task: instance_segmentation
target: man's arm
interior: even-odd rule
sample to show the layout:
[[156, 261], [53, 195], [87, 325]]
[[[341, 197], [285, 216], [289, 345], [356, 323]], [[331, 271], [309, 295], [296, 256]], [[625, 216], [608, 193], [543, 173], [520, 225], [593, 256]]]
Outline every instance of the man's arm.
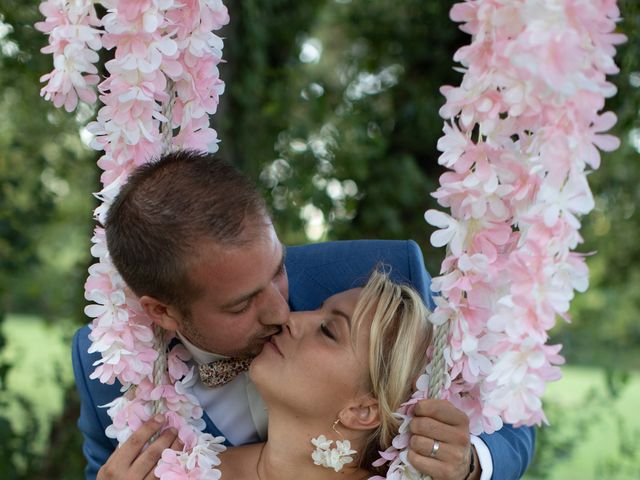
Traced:
[[530, 464], [535, 450], [535, 429], [532, 427], [522, 427], [516, 428], [506, 423], [501, 429], [491, 434], [482, 434], [480, 437], [485, 443], [490, 451], [493, 462], [493, 474], [492, 478], [498, 480], [515, 480], [521, 478]]
[[95, 480], [98, 471], [115, 449], [115, 443], [105, 435], [105, 428], [111, 423], [105, 409], [100, 409], [98, 406], [109, 402], [120, 395], [119, 384], [109, 385], [103, 385], [97, 380], [91, 380], [89, 376], [93, 370], [93, 362], [98, 358], [87, 353], [90, 343], [88, 336], [90, 329], [86, 326], [77, 331], [74, 337], [72, 347], [72, 360], [75, 379], [81, 405], [80, 417], [78, 421], [78, 426], [83, 435], [83, 453], [88, 463], [85, 469], [85, 476], [87, 480]]

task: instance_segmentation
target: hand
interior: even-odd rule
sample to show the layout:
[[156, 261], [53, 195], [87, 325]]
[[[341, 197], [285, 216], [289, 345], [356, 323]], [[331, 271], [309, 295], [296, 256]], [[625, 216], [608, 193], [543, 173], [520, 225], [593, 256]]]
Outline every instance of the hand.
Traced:
[[[449, 401], [432, 399], [420, 401], [416, 406], [414, 412], [414, 418], [410, 424], [410, 430], [413, 434], [410, 441], [408, 460], [421, 473], [431, 476], [435, 480], [466, 480], [469, 473], [471, 455], [476, 455], [470, 445], [469, 422], [467, 415], [456, 408]], [[476, 456], [474, 460], [475, 466], [473, 474], [469, 476], [469, 480], [480, 478], [480, 467]], [[440, 442], [436, 453], [431, 455], [436, 441]]]
[[158, 478], [152, 473], [164, 450], [169, 447], [175, 450], [181, 450], [183, 446], [178, 437], [175, 429], [166, 430], [142, 452], [144, 447], [154, 434], [160, 430], [164, 423], [164, 417], [160, 414], [145, 423], [135, 432], [129, 438], [126, 442], [117, 448], [98, 472], [97, 480], [150, 480]]

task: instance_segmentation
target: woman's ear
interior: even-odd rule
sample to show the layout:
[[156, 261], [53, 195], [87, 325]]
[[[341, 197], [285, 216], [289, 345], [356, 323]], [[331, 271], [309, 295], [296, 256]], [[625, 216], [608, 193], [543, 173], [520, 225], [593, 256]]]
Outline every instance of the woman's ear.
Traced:
[[378, 405], [378, 401], [370, 395], [366, 394], [353, 401], [350, 405], [346, 407], [339, 413], [338, 418], [343, 425], [347, 428], [355, 430], [369, 430], [374, 429], [380, 425], [380, 418]]
[[139, 300], [141, 306], [149, 318], [157, 325], [165, 330], [174, 331], [178, 330], [181, 324], [182, 317], [178, 311], [178, 310], [150, 296], [143, 296], [139, 298]]

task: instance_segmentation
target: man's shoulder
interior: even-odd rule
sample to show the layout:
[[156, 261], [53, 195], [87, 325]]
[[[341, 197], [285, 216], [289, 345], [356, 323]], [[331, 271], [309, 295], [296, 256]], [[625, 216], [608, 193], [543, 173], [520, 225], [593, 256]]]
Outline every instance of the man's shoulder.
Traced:
[[347, 260], [365, 263], [383, 261], [393, 261], [400, 258], [404, 259], [416, 255], [421, 255], [420, 249], [414, 240], [393, 240], [362, 239], [358, 240], [349, 240], [322, 242], [287, 247], [287, 267], [301, 267], [331, 264]]
[[293, 310], [311, 310], [316, 308], [327, 298], [336, 293], [365, 284], [372, 271], [377, 267], [389, 272], [392, 280], [402, 283], [409, 283], [419, 292], [425, 301], [431, 306], [430, 290], [430, 278], [425, 268], [422, 253], [418, 245], [413, 240], [350, 240], [318, 243], [291, 247], [287, 247], [286, 264], [289, 280], [290, 305]]
[[77, 386], [81, 396], [86, 395], [90, 396], [94, 405], [102, 405], [110, 402], [120, 395], [120, 384], [116, 382], [110, 385], [101, 383], [98, 379], [92, 379], [91, 375], [93, 372], [95, 362], [100, 359], [100, 353], [89, 353], [89, 349], [92, 343], [89, 337], [91, 330], [89, 326], [85, 325], [77, 330], [73, 338], [72, 347], [72, 363]]
[[81, 352], [85, 352], [88, 356], [88, 349], [91, 344], [89, 337], [91, 330], [89, 325], [84, 325], [76, 330], [73, 339], [73, 344], [74, 348], [76, 348]]

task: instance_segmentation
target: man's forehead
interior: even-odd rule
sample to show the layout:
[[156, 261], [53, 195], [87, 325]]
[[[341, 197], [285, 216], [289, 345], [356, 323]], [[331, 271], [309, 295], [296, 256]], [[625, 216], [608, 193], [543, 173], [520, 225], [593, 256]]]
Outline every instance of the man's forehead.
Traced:
[[260, 235], [244, 245], [234, 246], [223, 246], [214, 243], [203, 246], [200, 255], [191, 272], [193, 281], [204, 290], [206, 295], [220, 304], [228, 303], [244, 295], [249, 295], [262, 288], [266, 287], [277, 273], [282, 263], [285, 250], [274, 231], [272, 235]]
[[203, 237], [193, 242], [194, 245], [192, 258], [197, 263], [204, 261], [210, 262], [219, 261], [224, 261], [227, 256], [235, 258], [240, 258], [244, 257], [251, 258], [259, 247], [264, 250], [268, 250], [271, 246], [276, 252], [281, 246], [279, 239], [271, 222], [268, 217], [260, 221], [255, 221], [249, 222], [244, 226], [242, 230], [234, 239], [221, 241], [211, 237]]

